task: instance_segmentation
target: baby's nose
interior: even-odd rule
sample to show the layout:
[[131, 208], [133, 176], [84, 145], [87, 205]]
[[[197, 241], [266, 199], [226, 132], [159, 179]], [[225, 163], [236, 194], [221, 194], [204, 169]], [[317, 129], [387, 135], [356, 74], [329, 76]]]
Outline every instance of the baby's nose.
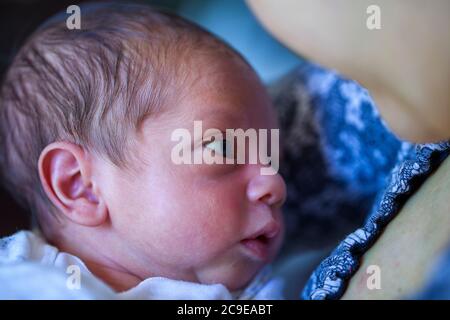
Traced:
[[264, 175], [256, 174], [250, 181], [248, 185], [247, 192], [247, 196], [250, 201], [255, 202], [261, 201], [271, 207], [277, 208], [281, 207], [284, 202], [286, 198], [286, 186], [283, 178], [279, 174], [271, 175]]

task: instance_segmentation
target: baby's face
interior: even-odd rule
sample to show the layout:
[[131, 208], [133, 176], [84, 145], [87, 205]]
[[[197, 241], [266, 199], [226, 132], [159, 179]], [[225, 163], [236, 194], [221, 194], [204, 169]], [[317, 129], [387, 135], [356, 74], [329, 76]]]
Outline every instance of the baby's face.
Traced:
[[[204, 164], [175, 164], [171, 159], [172, 148], [178, 143], [170, 138], [175, 129], [187, 128], [194, 138], [194, 121], [202, 121], [203, 133], [209, 128], [216, 128], [224, 132], [228, 129], [268, 129], [277, 128], [276, 117], [266, 92], [254, 73], [243, 62], [227, 61], [215, 61], [214, 65], [199, 62], [199, 78], [191, 83], [181, 99], [159, 115], [146, 120], [139, 135], [138, 154], [142, 162], [138, 173], [131, 173], [102, 163], [98, 171], [105, 186], [102, 190], [117, 237], [127, 250], [127, 256], [122, 257], [122, 261], [128, 261], [128, 266], [143, 277], [160, 276], [204, 283], [222, 283], [232, 290], [244, 287], [260, 269], [275, 256], [282, 242], [284, 227], [280, 208], [286, 197], [286, 186], [280, 175], [261, 175], [260, 170], [263, 164]], [[204, 144], [193, 141], [194, 148], [204, 148]]]

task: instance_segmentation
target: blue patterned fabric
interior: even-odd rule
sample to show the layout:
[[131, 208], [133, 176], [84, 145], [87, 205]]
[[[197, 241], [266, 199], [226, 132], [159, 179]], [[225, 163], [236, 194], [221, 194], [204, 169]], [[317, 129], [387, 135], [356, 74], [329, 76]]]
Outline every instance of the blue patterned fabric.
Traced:
[[346, 237], [330, 255], [317, 268], [309, 280], [302, 294], [302, 299], [337, 299], [342, 296], [346, 282], [356, 271], [359, 266], [359, 260], [362, 256], [371, 246], [387, 224], [394, 218], [402, 204], [406, 201], [407, 197], [411, 195], [448, 153], [450, 146], [448, 142], [435, 144], [417, 145], [414, 150], [407, 154], [403, 160], [394, 168], [389, 185], [381, 194], [372, 211], [364, 225]]
[[272, 96], [279, 115], [282, 140], [285, 144], [283, 151], [284, 157], [279, 170], [286, 180], [288, 195], [284, 210], [287, 223], [287, 237], [303, 244], [307, 247], [333, 245], [346, 234], [361, 224], [372, 206], [378, 192], [387, 186], [387, 179], [392, 169], [405, 152], [411, 149], [413, 145], [401, 141], [392, 134], [381, 119], [366, 90], [352, 81], [341, 78], [338, 74], [311, 64], [305, 64], [272, 88]]
[[359, 259], [370, 246], [406, 200], [450, 152], [450, 142], [418, 145], [403, 141], [394, 135], [383, 121], [367, 91], [355, 82], [344, 78], [333, 72], [312, 64], [305, 64], [273, 89], [274, 102], [279, 112], [283, 138], [286, 144], [284, 148], [284, 165], [279, 169], [287, 181], [288, 196], [285, 208], [288, 238], [306, 242], [306, 246], [326, 242], [325, 238], [336, 242], [355, 228], [318, 267], [309, 280], [301, 296], [304, 299], [337, 299], [342, 295], [347, 281], [358, 269]]

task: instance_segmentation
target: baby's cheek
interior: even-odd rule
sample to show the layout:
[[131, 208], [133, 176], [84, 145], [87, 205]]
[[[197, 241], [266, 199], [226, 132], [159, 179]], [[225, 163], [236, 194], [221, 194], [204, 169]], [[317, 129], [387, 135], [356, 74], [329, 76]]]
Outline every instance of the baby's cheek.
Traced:
[[218, 221], [208, 221], [192, 219], [188, 221], [180, 221], [176, 228], [173, 229], [171, 238], [169, 237], [168, 242], [170, 246], [170, 251], [180, 259], [191, 265], [199, 265], [207, 262], [212, 259], [214, 259], [227, 251], [232, 242], [228, 233], [224, 232], [224, 229]]
[[223, 185], [218, 189], [218, 184], [210, 184], [195, 187], [195, 194], [181, 193], [175, 187], [171, 190], [177, 194], [176, 201], [166, 202], [167, 207], [163, 210], [159, 217], [160, 221], [156, 227], [159, 231], [160, 237], [155, 240], [165, 247], [166, 252], [170, 252], [179, 259], [191, 263], [202, 263], [221, 255], [240, 240], [243, 217], [240, 198], [231, 196], [237, 191], [226, 190]]
[[205, 227], [203, 223], [194, 218], [189, 219], [188, 215], [172, 219], [168, 219], [162, 223], [158, 229], [158, 237], [153, 240], [158, 242], [165, 252], [165, 254], [168, 254], [177, 259], [187, 261], [193, 259], [198, 259], [207, 254], [210, 248], [214, 247], [215, 243], [215, 238], [212, 231]]

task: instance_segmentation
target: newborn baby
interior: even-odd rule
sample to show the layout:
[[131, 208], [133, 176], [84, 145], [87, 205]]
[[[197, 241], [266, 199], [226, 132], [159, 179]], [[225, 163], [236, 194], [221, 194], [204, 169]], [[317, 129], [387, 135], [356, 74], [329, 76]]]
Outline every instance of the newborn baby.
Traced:
[[[49, 20], [28, 39], [15, 58], [3, 81], [0, 99], [0, 128], [2, 181], [19, 202], [30, 208], [40, 232], [22, 232], [3, 240], [0, 262], [16, 262], [22, 260], [65, 268], [73, 264], [78, 264], [83, 272], [99, 279], [115, 292], [128, 292], [127, 297], [186, 298], [194, 297], [190, 290], [220, 289], [221, 294], [198, 296], [205, 298], [239, 297], [267, 264], [274, 259], [282, 242], [284, 230], [281, 208], [286, 196], [286, 187], [280, 174], [261, 175], [263, 163], [223, 164], [176, 164], [170, 159], [173, 147], [172, 133], [181, 127], [193, 132], [194, 121], [202, 121], [203, 129], [216, 128], [224, 133], [226, 129], [275, 129], [278, 125], [268, 95], [254, 71], [236, 51], [203, 29], [181, 18], [138, 5], [103, 4], [81, 7], [81, 30], [68, 30], [64, 14]], [[192, 151], [213, 148], [215, 156], [228, 157], [229, 140], [217, 141], [205, 135], [192, 142]], [[267, 286], [267, 276], [248, 297], [277, 297]], [[158, 290], [168, 283], [172, 294]], [[146, 288], [154, 293], [145, 295]], [[139, 295], [131, 294], [139, 288]], [[159, 297], [155, 292], [167, 293]]]

